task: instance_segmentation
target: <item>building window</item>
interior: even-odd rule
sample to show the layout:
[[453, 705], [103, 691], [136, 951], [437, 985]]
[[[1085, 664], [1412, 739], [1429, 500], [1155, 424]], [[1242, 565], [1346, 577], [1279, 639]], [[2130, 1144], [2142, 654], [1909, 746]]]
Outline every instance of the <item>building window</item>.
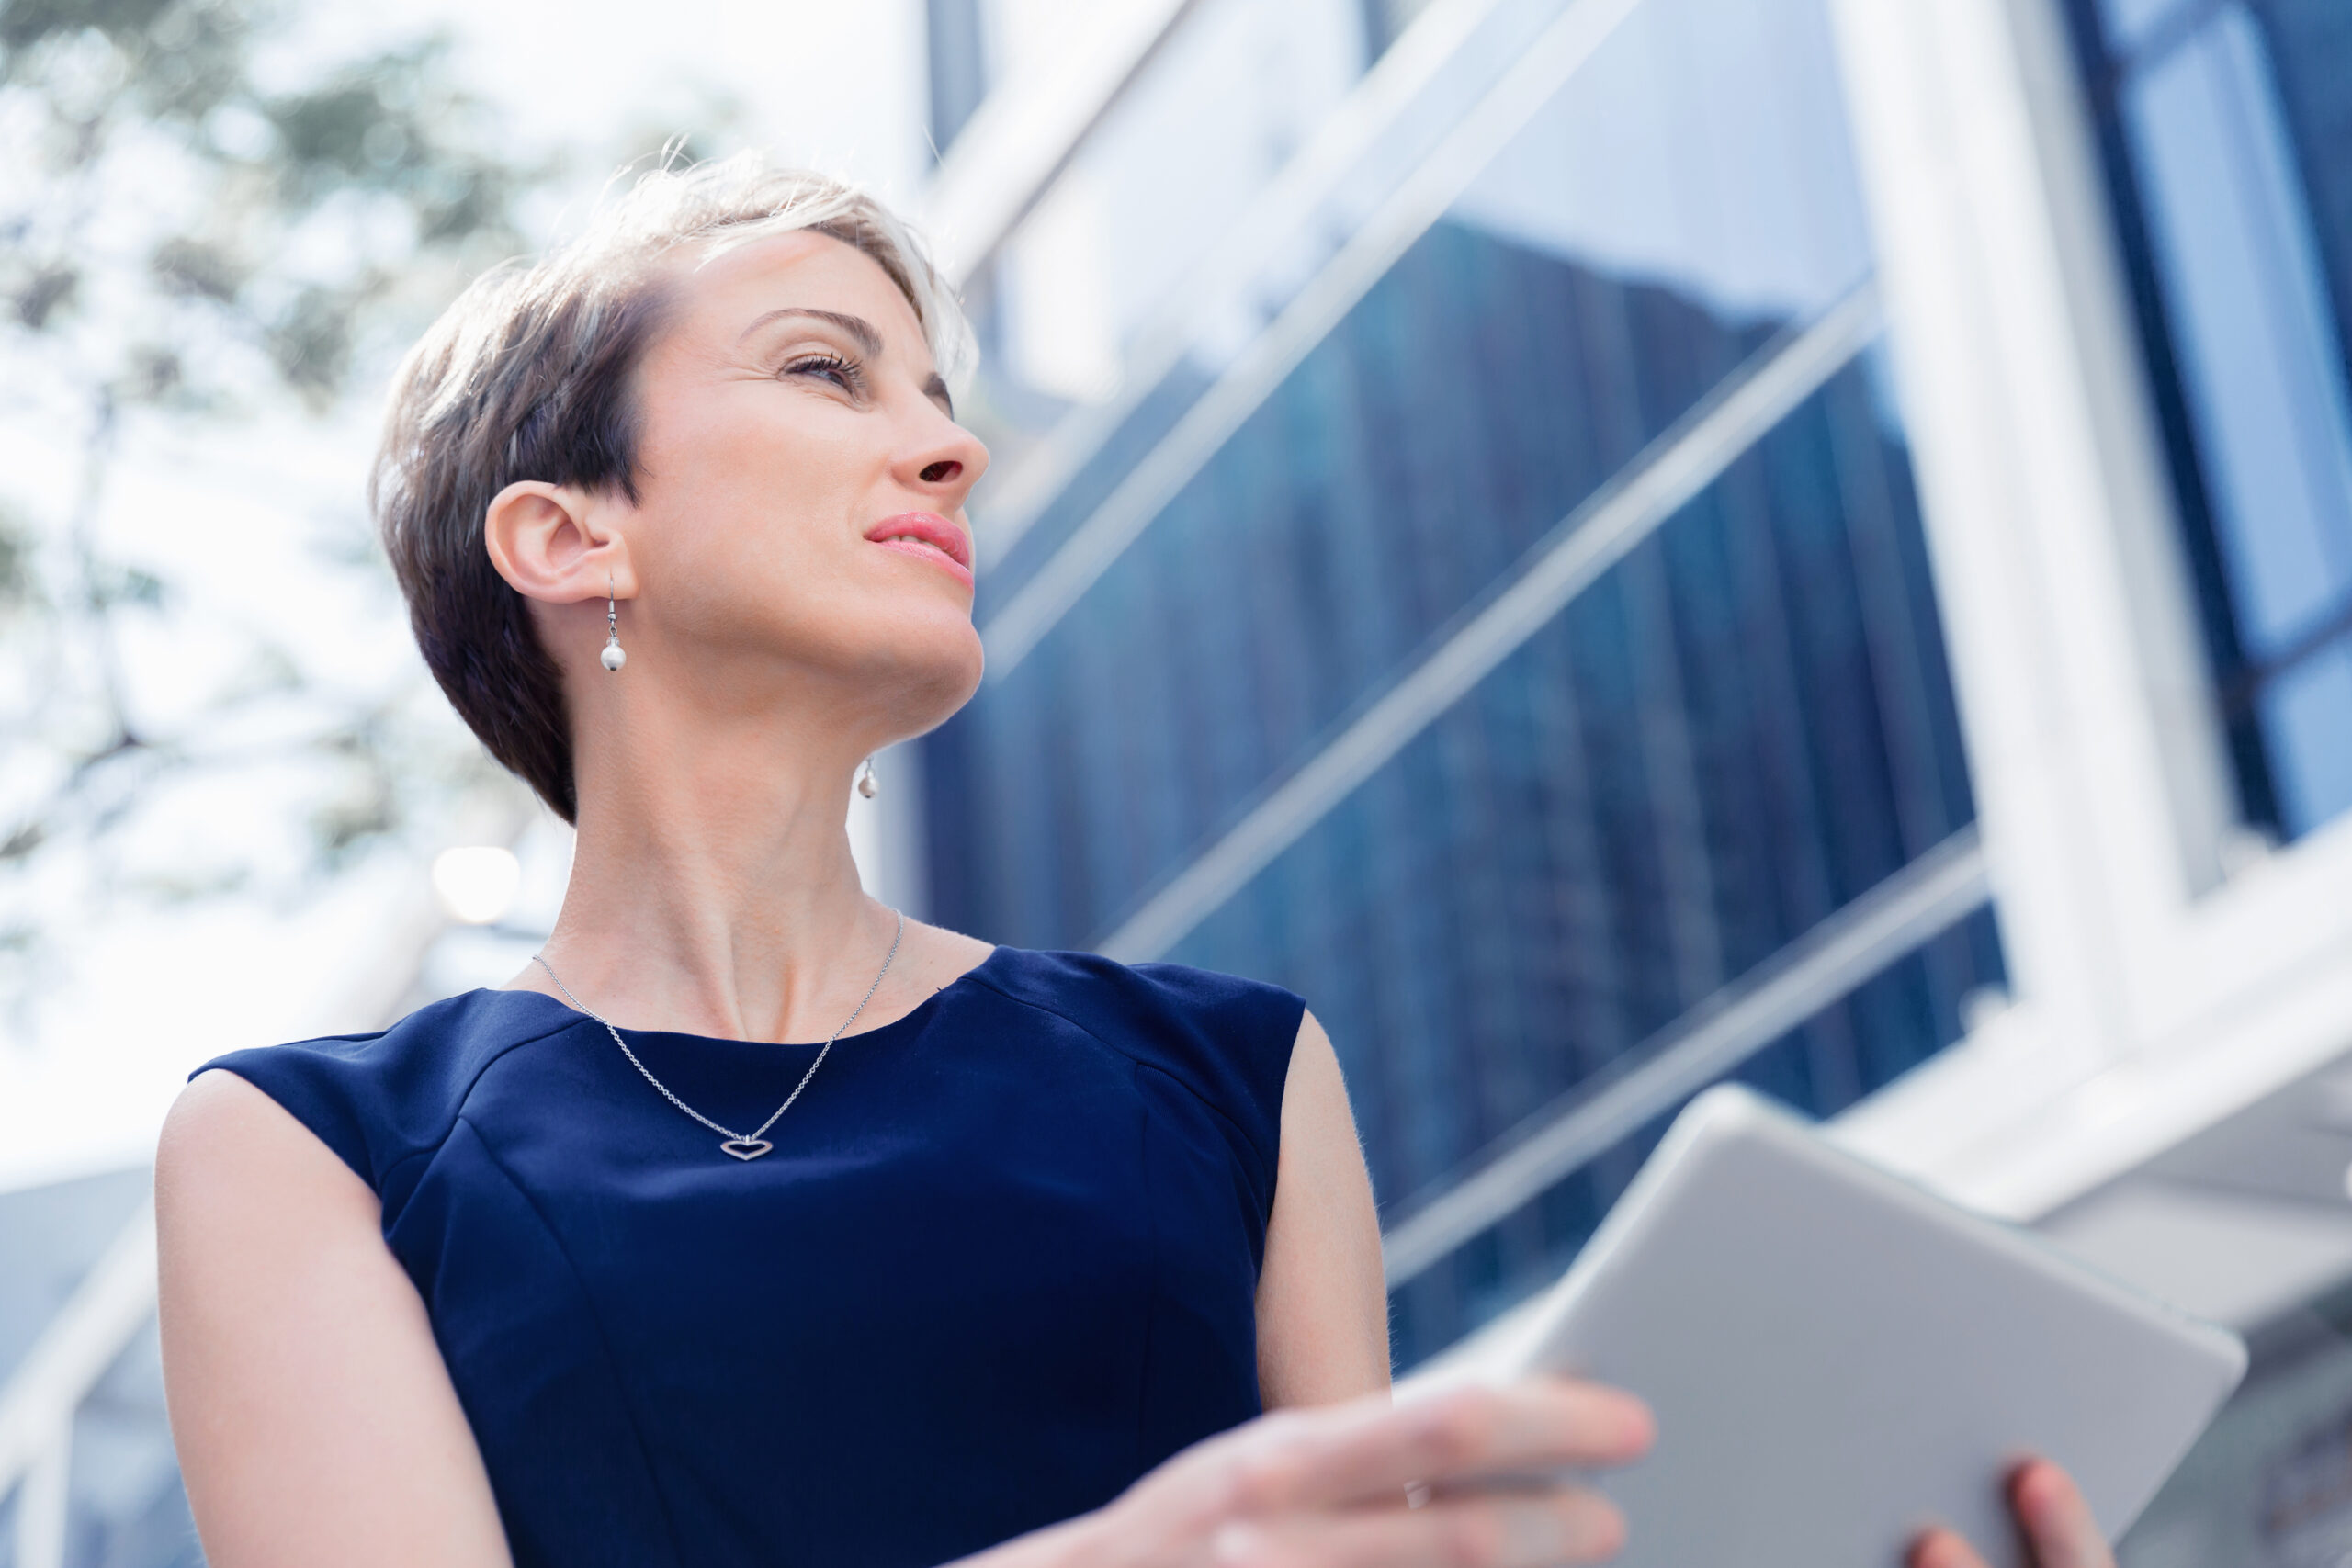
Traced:
[[2344, 324], [2352, 318], [2352, 9], [2338, 0], [2069, 0], [2171, 458], [2215, 671], [2218, 705], [2230, 739], [2246, 818], [2292, 840], [2352, 808], [2352, 412]]

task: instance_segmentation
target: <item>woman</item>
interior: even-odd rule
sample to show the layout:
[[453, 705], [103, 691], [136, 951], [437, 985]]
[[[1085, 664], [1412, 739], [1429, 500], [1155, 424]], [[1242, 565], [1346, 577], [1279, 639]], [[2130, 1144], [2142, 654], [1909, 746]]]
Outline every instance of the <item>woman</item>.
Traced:
[[[571, 884], [545, 952], [505, 987], [436, 1002], [381, 1033], [237, 1053], [199, 1070], [168, 1123], [158, 1161], [166, 1376], [192, 1505], [212, 1564], [937, 1563], [1001, 1542], [999, 1563], [1238, 1562], [1590, 1561], [1614, 1548], [1614, 1515], [1578, 1489], [1490, 1495], [1445, 1482], [1532, 1465], [1628, 1460], [1647, 1439], [1639, 1407], [1604, 1391], [1553, 1384], [1389, 1411], [1385, 1296], [1372, 1196], [1330, 1043], [1295, 996], [1219, 975], [1000, 948], [899, 917], [860, 891], [842, 809], [861, 759], [947, 718], [980, 678], [964, 502], [989, 460], [948, 401], [967, 332], [923, 254], [878, 206], [831, 182], [743, 161], [650, 176], [567, 249], [481, 281], [428, 333], [400, 376], [372, 493], [426, 661], [485, 746], [579, 829]], [[1262, 1405], [1335, 1408], [1254, 1423]]]

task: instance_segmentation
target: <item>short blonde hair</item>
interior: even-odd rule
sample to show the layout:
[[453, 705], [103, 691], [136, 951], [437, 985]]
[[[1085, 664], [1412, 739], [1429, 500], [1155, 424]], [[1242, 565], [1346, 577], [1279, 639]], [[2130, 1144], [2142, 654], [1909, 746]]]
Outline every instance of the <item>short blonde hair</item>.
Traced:
[[877, 263], [910, 302], [942, 377], [960, 383], [975, 359], [972, 333], [951, 288], [915, 234], [875, 198], [849, 184], [746, 152], [722, 161], [651, 170], [594, 211], [579, 234], [534, 261], [508, 263], [478, 278], [435, 321], [398, 370], [368, 498], [427, 664], [453, 705], [490, 751], [568, 821], [576, 818], [571, 739], [558, 670], [537, 637], [526, 602], [495, 573], [483, 539], [488, 503], [508, 484], [526, 479], [637, 494], [635, 371], [663, 318], [682, 253], [696, 264], [768, 235], [810, 229], [850, 244]]

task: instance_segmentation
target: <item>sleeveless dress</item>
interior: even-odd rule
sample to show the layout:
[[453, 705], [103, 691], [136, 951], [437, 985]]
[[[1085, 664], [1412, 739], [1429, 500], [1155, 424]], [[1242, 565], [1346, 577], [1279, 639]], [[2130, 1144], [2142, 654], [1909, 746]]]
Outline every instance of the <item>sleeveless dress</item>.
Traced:
[[[489, 1472], [517, 1568], [926, 1568], [1103, 1504], [1170, 1454], [1259, 1413], [1253, 1295], [1274, 1190], [1283, 1087], [1304, 1004], [1279, 988], [1188, 968], [1001, 947], [901, 1020], [842, 1040], [755, 1160], [740, 1162], [643, 1081], [598, 1023], [539, 992], [476, 990], [422, 1009], [385, 1032], [236, 1052], [205, 1065], [242, 1076], [293, 1113], [379, 1195], [385, 1239], [417, 1287]], [[786, 1096], [818, 1048], [625, 1030], [633, 1051], [686, 1103], [728, 1127], [752, 1129]]]

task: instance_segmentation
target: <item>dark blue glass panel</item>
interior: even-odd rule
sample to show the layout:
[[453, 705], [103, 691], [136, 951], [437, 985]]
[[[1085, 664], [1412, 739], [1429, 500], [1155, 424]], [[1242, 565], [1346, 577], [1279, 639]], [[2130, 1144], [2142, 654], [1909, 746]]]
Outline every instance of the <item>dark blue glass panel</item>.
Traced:
[[[1415, 656], [1436, 632], [1512, 568], [1529, 546], [1771, 334], [1772, 323], [1729, 324], [1662, 287], [1621, 282], [1464, 226], [1442, 223], [1382, 282], [1006, 682], [991, 685], [935, 739], [933, 852], [941, 912], [994, 938], [1033, 945], [1095, 942]], [[1895, 689], [1850, 710], [1855, 739], [1806, 760], [1783, 748], [1769, 765], [1843, 780], [1862, 758], [1899, 745], [1902, 793], [1884, 808], [1845, 808], [1809, 888], [1843, 883], [1901, 834], [1913, 853], [1934, 839], [1919, 823], [1967, 820], [1965, 788], [1906, 467], [1863, 374], [1852, 372], [1834, 402], [1801, 456], [1792, 434], [1763, 449], [1788, 514], [1811, 519], [1767, 551], [1730, 520], [1760, 504], [1724, 486], [1723, 515], [1692, 526], [1725, 538], [1707, 553], [1668, 530], [1678, 590], [1723, 613], [1663, 619], [1642, 592], [1604, 598], [1620, 624], [1584, 630], [1598, 665], [1623, 669], [1589, 699], [1625, 748], [1668, 744], [1642, 722], [1643, 700], [1681, 679], [1659, 673], [1735, 635], [1727, 611], [1737, 594], [1785, 619], [1790, 635], [1885, 660], [1913, 643]], [[1743, 724], [1744, 690], [1693, 687], [1714, 724]], [[1883, 522], [1848, 545], [1846, 510], [1867, 504]], [[1683, 967], [1712, 962], [1686, 922]], [[1831, 585], [1817, 559], [1851, 556]], [[1702, 743], [1697, 762], [1741, 768]], [[1648, 638], [1656, 652], [1637, 659], [1623, 637]], [[1636, 586], [1668, 568], [1636, 565]]]
[[[975, 929], [1023, 944], [1097, 940], [1151, 886], [1187, 862], [1213, 829], [1313, 749], [1331, 728], [1568, 512], [1771, 335], [1771, 323], [1732, 326], [1664, 288], [1619, 281], [1450, 222], [1419, 241], [1015, 671], [954, 721], [963, 768], [931, 843], [944, 883], [969, 887], [975, 903], [953, 908]], [[1034, 812], [1060, 826], [1046, 845], [1007, 829]], [[1125, 716], [1099, 729], [1078, 721], [1105, 712]], [[1081, 767], [1081, 749], [1111, 772]]]
[[[1275, 979], [1307, 996], [1341, 1052], [1380, 1199], [1394, 1212], [1445, 1187], [1521, 1122], [1962, 826], [1972, 810], [1903, 447], [1889, 436], [1866, 365], [1835, 378], [1176, 947], [1177, 960]], [[1813, 1114], [1832, 1114], [1958, 1036], [1960, 998], [2003, 973], [1988, 923], [1940, 939], [1758, 1057], [1747, 1077]], [[1400, 1356], [1435, 1349], [1561, 1260], [1638, 1162], [1638, 1150], [1573, 1179], [1576, 1201], [1553, 1196], [1464, 1252], [1400, 1301]]]
[[2077, 39], [2109, 167], [2111, 188], [2170, 447], [2247, 816], [2293, 838], [2352, 807], [2352, 413], [2344, 322], [2352, 317], [2352, 8], [2336, 0], [2073, 0]]
[[[1310, 998], [1341, 1050], [1383, 1201], [1409, 1202], [1453, 1179], [1511, 1127], [1973, 818], [1908, 459], [1872, 360], [1844, 369], [1182, 942], [1170, 957], [1288, 983]], [[932, 744], [938, 916], [992, 939], [1056, 946], [1093, 942], [1417, 655], [1558, 515], [1639, 449], [1644, 435], [1768, 338], [1770, 324], [1731, 325], [1665, 288], [1618, 282], [1461, 226], [1437, 229], [1006, 683], [989, 688]], [[1827, 1115], [1956, 1037], [1960, 997], [2002, 976], [1989, 921], [1939, 940], [1756, 1059], [1776, 1093]], [[1559, 1260], [1639, 1161], [1639, 1150], [1602, 1160], [1400, 1298], [1400, 1352], [1432, 1349]], [[1459, 377], [1418, 356], [1416, 343], [1472, 333], [1490, 346]]]

